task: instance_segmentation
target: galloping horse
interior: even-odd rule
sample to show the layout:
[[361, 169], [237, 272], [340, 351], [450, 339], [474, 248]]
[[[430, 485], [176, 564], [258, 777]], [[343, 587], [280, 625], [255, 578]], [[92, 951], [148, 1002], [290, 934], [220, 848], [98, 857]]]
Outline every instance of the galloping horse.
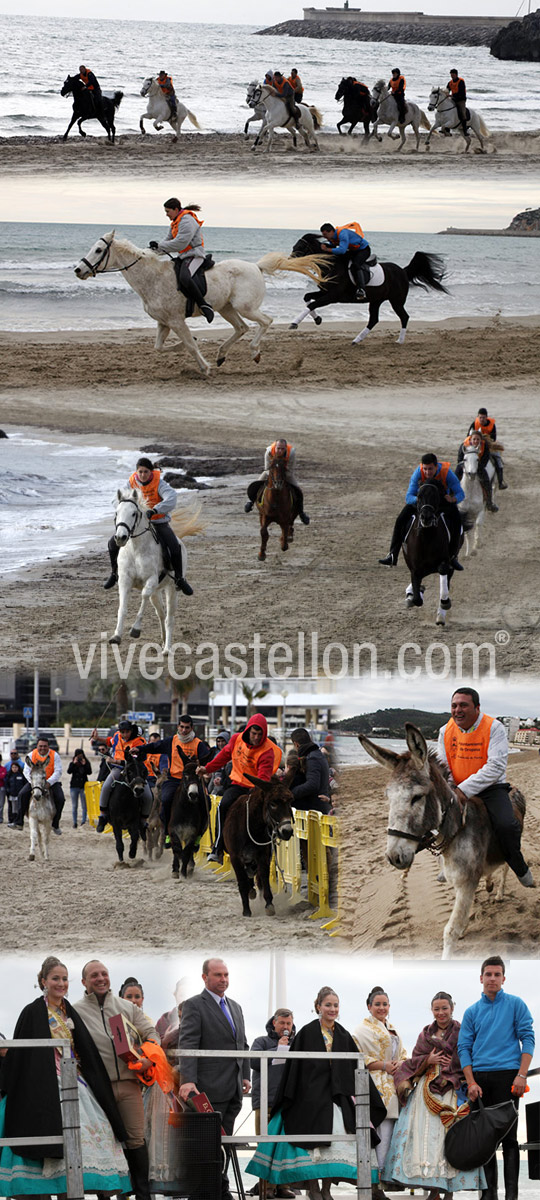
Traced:
[[337, 124], [338, 133], [342, 134], [342, 127], [345, 123], [350, 125], [347, 134], [352, 135], [354, 129], [358, 123], [362, 123], [364, 128], [364, 135], [366, 139], [370, 136], [369, 129], [370, 121], [374, 119], [376, 114], [376, 108], [369, 93], [365, 93], [353, 77], [342, 77], [335, 95], [336, 100], [343, 100], [342, 118]]
[[258, 555], [259, 560], [264, 561], [266, 557], [266, 551], [269, 535], [268, 526], [276, 522], [281, 528], [281, 538], [280, 542], [282, 551], [287, 551], [294, 536], [294, 522], [300, 511], [300, 502], [295, 488], [290, 486], [286, 478], [286, 462], [283, 457], [276, 456], [272, 459], [267, 479], [264, 484], [261, 500], [257, 502], [260, 518], [261, 548]]
[[156, 130], [161, 130], [164, 124], [169, 124], [173, 130], [174, 136], [173, 140], [177, 141], [183, 123], [186, 117], [197, 130], [202, 129], [196, 117], [177, 97], [177, 114], [176, 119], [172, 119], [170, 105], [155, 77], [151, 76], [145, 80], [141, 89], [140, 95], [147, 98], [147, 107], [146, 112], [142, 114], [139, 122], [141, 133], [146, 134], [143, 122], [147, 120], [152, 120]]
[[[425, 149], [429, 152], [431, 135], [437, 129], [457, 130], [466, 143], [466, 153], [469, 149], [471, 144], [471, 138], [464, 133], [456, 106], [447, 88], [441, 86], [432, 88], [428, 104], [428, 111], [436, 111], [435, 120], [429, 131], [426, 141]], [[467, 123], [480, 144], [480, 153], [484, 153], [484, 137], [488, 136], [489, 132], [481, 115], [474, 110], [467, 108], [468, 116]]]
[[294, 801], [290, 788], [293, 773], [289, 773], [280, 778], [274, 775], [268, 783], [245, 773], [245, 777], [253, 784], [253, 789], [245, 796], [239, 797], [232, 805], [226, 819], [223, 832], [224, 845], [234, 869], [241, 898], [244, 917], [251, 917], [250, 898], [254, 899], [256, 895], [254, 881], [265, 900], [266, 915], [275, 915], [269, 877], [271, 860], [279, 840], [289, 840], [293, 835], [294, 817], [292, 809]]
[[411, 581], [406, 590], [407, 607], [421, 607], [423, 603], [423, 595], [422, 580], [431, 574], [440, 574], [440, 593], [436, 624], [444, 626], [446, 622], [446, 613], [450, 608], [449, 584], [453, 574], [449, 559], [450, 538], [444, 515], [440, 512], [441, 490], [436, 484], [426, 482], [419, 487], [417, 499], [417, 514], [413, 519], [403, 544], [403, 555], [410, 572]]
[[61, 89], [60, 95], [64, 96], [71, 93], [73, 97], [73, 113], [72, 118], [63, 137], [65, 142], [73, 125], [77, 122], [80, 135], [84, 138], [88, 135], [81, 128], [83, 121], [97, 119], [106, 131], [108, 139], [113, 144], [115, 140], [115, 113], [120, 104], [123, 97], [123, 92], [117, 90], [111, 98], [102, 93], [101, 98], [95, 99], [78, 75], [67, 77]]
[[123, 830], [128, 830], [130, 837], [130, 844], [128, 855], [131, 860], [136, 858], [138, 840], [143, 834], [141, 828], [142, 804], [148, 772], [144, 762], [134, 755], [126, 747], [123, 777], [115, 781], [110, 793], [109, 806], [109, 818], [113, 828], [115, 844], [119, 862], [123, 863], [124, 849]]
[[[489, 893], [493, 890], [492, 876], [504, 863], [500, 844], [494, 832], [484, 803], [475, 797], [463, 810], [447, 770], [438, 763], [435, 751], [428, 751], [424, 737], [417, 727], [407, 722], [405, 726], [408, 751], [401, 755], [374, 743], [363, 735], [358, 735], [362, 746], [375, 761], [392, 772], [392, 778], [386, 790], [389, 801], [386, 859], [398, 870], [408, 870], [414, 862], [415, 856], [425, 849], [441, 856], [446, 879], [455, 891], [455, 902], [443, 936], [443, 960], [454, 956], [459, 938], [463, 936], [468, 922], [475, 891], [482, 876], [486, 876], [486, 887]], [[511, 788], [510, 797], [515, 815], [522, 826], [526, 808], [525, 799], [518, 789]], [[507, 870], [505, 865], [496, 896], [497, 900], [502, 901]]]
[[[366, 338], [378, 322], [381, 305], [387, 300], [402, 323], [397, 343], [404, 344], [409, 315], [404, 306], [411, 285], [446, 293], [447, 289], [443, 283], [445, 272], [443, 259], [438, 255], [416, 252], [407, 267], [403, 268], [396, 264], [387, 262], [379, 263], [375, 260], [371, 270], [371, 276], [365, 290], [369, 306], [369, 322], [352, 343], [359, 344]], [[320, 234], [307, 233], [296, 242], [292, 251], [293, 256], [317, 256], [323, 278], [318, 291], [305, 293], [304, 298], [307, 306], [291, 324], [289, 329], [295, 329], [310, 314], [317, 325], [321, 323], [321, 317], [315, 314], [317, 309], [336, 303], [356, 304], [361, 303], [356, 299], [357, 284], [351, 277], [345, 256], [326, 255], [320, 250], [325, 238]]]
[[[124, 273], [125, 279], [140, 296], [146, 312], [158, 322], [155, 349], [160, 350], [172, 328], [196, 361], [204, 374], [209, 376], [211, 367], [201, 352], [186, 323], [186, 297], [177, 290], [175, 272], [169, 256], [161, 256], [148, 249], [140, 249], [126, 239], [116, 239], [114, 229], [97, 240], [74, 270], [79, 279], [84, 280], [101, 273], [116, 271]], [[299, 262], [279, 252], [270, 252], [256, 263], [233, 259], [217, 264], [207, 272], [207, 301], [233, 328], [233, 333], [218, 348], [217, 364], [221, 365], [225, 360], [228, 349], [250, 330], [243, 317], [255, 322], [258, 327], [251, 342], [252, 358], [257, 364], [260, 360], [260, 342], [273, 320], [260, 309], [265, 297], [264, 274], [274, 275], [281, 271], [299, 272], [317, 283], [321, 277], [318, 258], [311, 256]]]
[[46, 778], [46, 769], [50, 760], [50, 754], [40, 763], [33, 763], [31, 756], [26, 756], [26, 765], [30, 768], [31, 776], [30, 781], [31, 793], [28, 811], [28, 818], [30, 833], [30, 846], [29, 861], [34, 861], [38, 844], [44, 861], [48, 861], [48, 850], [53, 819], [55, 814], [55, 807]]
[[[246, 102], [248, 107], [252, 109], [252, 114], [246, 121], [244, 127], [244, 138], [249, 139], [249, 125], [255, 121], [264, 122], [266, 118], [266, 108], [262, 103], [260, 98], [261, 92], [261, 84], [256, 80], [249, 82], [247, 87]], [[288, 129], [287, 132], [292, 135], [291, 130]]]
[[405, 130], [407, 125], [412, 125], [416, 138], [416, 150], [419, 150], [420, 134], [420, 127], [430, 130], [430, 124], [426, 115], [417, 104], [407, 99], [405, 105], [405, 123], [399, 123], [399, 112], [396, 100], [390, 92], [383, 80], [379, 80], [372, 89], [372, 98], [378, 106], [378, 112], [373, 124], [372, 136], [376, 137], [379, 142], [383, 140], [378, 131], [379, 124], [390, 125], [387, 136], [392, 138], [394, 129], [397, 125], [399, 129], [400, 144], [396, 149], [401, 150], [405, 144], [406, 140]]
[[[261, 103], [266, 113], [261, 130], [257, 134], [252, 150], [255, 150], [264, 138], [268, 136], [267, 153], [271, 148], [275, 129], [281, 127], [292, 133], [294, 146], [296, 147], [296, 128], [294, 120], [290, 115], [285, 101], [268, 85], [260, 85], [260, 96], [255, 91], [253, 98], [255, 104]], [[315, 131], [321, 128], [323, 121], [322, 115], [314, 105], [310, 106], [300, 103], [296, 105], [300, 111], [299, 130], [307, 147], [315, 151], [319, 149]]]
[[[484, 521], [485, 499], [483, 490], [478, 473], [480, 453], [472, 446], [464, 447], [463, 472], [461, 483], [466, 497], [459, 503], [459, 510], [467, 520], [464, 543], [466, 556], [475, 555], [479, 549], [480, 533]], [[485, 468], [489, 478], [493, 481], [495, 474], [495, 469], [491, 459]]]

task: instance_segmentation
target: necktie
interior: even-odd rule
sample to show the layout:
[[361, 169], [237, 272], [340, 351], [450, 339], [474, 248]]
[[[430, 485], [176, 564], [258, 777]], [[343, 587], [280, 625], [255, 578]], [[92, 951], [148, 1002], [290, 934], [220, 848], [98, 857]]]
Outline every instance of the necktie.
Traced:
[[236, 1034], [235, 1026], [229, 1009], [227, 1005], [224, 996], [220, 1000], [220, 1007], [222, 1011], [229, 1023], [231, 1027], [233, 1034]]

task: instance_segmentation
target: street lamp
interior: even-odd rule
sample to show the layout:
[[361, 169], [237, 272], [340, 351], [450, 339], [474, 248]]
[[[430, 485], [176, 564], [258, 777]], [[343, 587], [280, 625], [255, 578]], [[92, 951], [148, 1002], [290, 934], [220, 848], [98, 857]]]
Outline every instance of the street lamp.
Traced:
[[212, 733], [214, 726], [215, 722], [214, 703], [216, 693], [212, 690], [208, 693], [209, 709], [209, 738], [212, 739]]
[[130, 695], [132, 702], [132, 708], [134, 712], [135, 710], [135, 704], [137, 696], [137, 692], [136, 689], [134, 689], [130, 691]]
[[58, 728], [59, 722], [59, 713], [60, 699], [63, 693], [61, 687], [56, 687], [54, 690], [54, 695], [56, 699], [56, 724]]
[[282, 689], [281, 695], [283, 702], [282, 712], [283, 730], [283, 752], [285, 752], [287, 736], [286, 735], [286, 703], [289, 692], [285, 689]]

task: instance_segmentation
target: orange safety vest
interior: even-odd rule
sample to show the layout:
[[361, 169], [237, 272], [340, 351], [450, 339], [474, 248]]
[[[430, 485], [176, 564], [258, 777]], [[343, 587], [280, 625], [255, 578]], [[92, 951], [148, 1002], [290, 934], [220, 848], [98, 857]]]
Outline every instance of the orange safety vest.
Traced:
[[349, 229], [357, 233], [362, 239], [364, 236], [362, 228], [358, 222], [351, 222], [347, 224], [336, 228], [336, 233], [338, 237], [342, 230]]
[[88, 69], [84, 73], [80, 71], [80, 77], [83, 82], [88, 89], [89, 90], [94, 91], [94, 85], [89, 82], [89, 73]]
[[[444, 462], [440, 464], [440, 470], [433, 478], [433, 480], [439, 480], [445, 487], [448, 473], [450, 469], [450, 462]], [[424, 469], [424, 465], [420, 464], [421, 477], [423, 482], [425, 481], [432, 482], [432, 479], [427, 480]]]
[[128, 748], [140, 746], [146, 744], [144, 738], [140, 737], [128, 739], [124, 739], [119, 731], [118, 738], [114, 744], [114, 753], [113, 757], [116, 762], [124, 762], [125, 758], [125, 749]]
[[[189, 215], [194, 218], [200, 228], [203, 225], [204, 221], [199, 218], [193, 210], [185, 209], [181, 209], [178, 215], [171, 223], [171, 237], [172, 239], [176, 238], [178, 232], [178, 228], [181, 220], [184, 215]], [[185, 248], [186, 251], [192, 249], [191, 244]], [[204, 240], [202, 240], [200, 245], [204, 246]]]
[[398, 79], [391, 78], [389, 83], [392, 93], [396, 93], [399, 89], [401, 83], [403, 86], [403, 91], [405, 91], [406, 84], [406, 80], [403, 75], [399, 75]]
[[482, 424], [478, 416], [475, 420], [474, 425], [474, 429], [486, 436], [491, 437], [496, 424], [495, 420], [492, 418], [488, 418], [488, 424]]
[[[478, 451], [481, 457], [484, 457], [487, 451], [488, 455], [489, 453], [486, 446], [483, 441]], [[472, 445], [472, 435], [466, 437], [463, 443], [464, 449], [468, 446]]]
[[482, 768], [488, 762], [488, 754], [490, 733], [494, 718], [484, 715], [475, 730], [461, 731], [452, 717], [447, 724], [444, 733], [444, 743], [447, 760], [453, 777], [458, 786]]
[[161, 81], [158, 75], [157, 81], [164, 94], [169, 95], [174, 91], [174, 87], [172, 77], [167, 75], [165, 80]]
[[[135, 471], [129, 478], [129, 485], [141, 491], [149, 507], [153, 508], [162, 501], [159, 492], [159, 486], [161, 475], [160, 470], [154, 469], [151, 478], [147, 483], [143, 484]], [[159, 514], [155, 514], [150, 520], [160, 519]]]
[[162, 756], [160, 752], [152, 755], [147, 755], [144, 761], [148, 771], [148, 775], [153, 778], [157, 777], [159, 773], [159, 764]]
[[253, 776], [257, 776], [257, 766], [262, 756], [272, 749], [274, 756], [273, 774], [277, 769], [282, 759], [282, 753], [279, 747], [268, 738], [259, 746], [248, 745], [240, 734], [236, 739], [232, 753], [232, 769], [230, 778], [231, 782], [245, 787], [250, 785], [250, 781], [245, 778], [245, 772]]
[[178, 734], [174, 734], [172, 741], [170, 772], [171, 778], [180, 780], [184, 772], [184, 766], [180, 754], [174, 755], [177, 747], [181, 748], [186, 757], [191, 758], [198, 758], [197, 751], [201, 739], [195, 737], [188, 743], [183, 743]]
[[[285, 460], [286, 464], [289, 461], [291, 452], [293, 448], [293, 444], [287, 443], [287, 447], [285, 456]], [[274, 442], [270, 448], [270, 455], [273, 457], [277, 454], [277, 442]]]
[[54, 751], [51, 750], [44, 756], [39, 755], [36, 747], [33, 751], [30, 756], [33, 764], [44, 764], [48, 754], [50, 759], [50, 760], [45, 769], [46, 779], [48, 781], [54, 771]]
[[464, 81], [460, 76], [457, 80], [450, 79], [448, 84], [448, 88], [453, 95], [457, 94], [459, 87], [460, 82], [465, 86]]
[[301, 79], [298, 74], [294, 80], [292, 76], [287, 78], [287, 81], [296, 92], [297, 89], [303, 91], [303, 87]]
[[281, 84], [274, 78], [272, 85], [280, 94], [284, 91], [285, 85], [288, 81], [283, 78]]

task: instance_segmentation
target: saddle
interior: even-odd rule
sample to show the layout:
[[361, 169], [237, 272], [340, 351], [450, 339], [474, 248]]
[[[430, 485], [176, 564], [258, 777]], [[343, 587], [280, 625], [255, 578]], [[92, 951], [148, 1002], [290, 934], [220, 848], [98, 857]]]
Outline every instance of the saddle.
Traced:
[[[371, 254], [367, 260], [362, 264], [362, 268], [367, 268], [370, 272], [378, 263], [378, 259], [375, 254]], [[352, 260], [349, 260], [347, 265], [349, 278], [355, 289], [357, 285], [356, 277], [353, 268], [353, 264]], [[369, 274], [365, 284], [369, 285]]]
[[[205, 276], [206, 272], [213, 268], [215, 264], [211, 254], [207, 254], [200, 266], [191, 278], [195, 288], [199, 292], [202, 298], [206, 295], [207, 289], [207, 285]], [[177, 257], [173, 261], [176, 278], [177, 290], [181, 292], [186, 298], [186, 317], [192, 316], [196, 305], [196, 301], [193, 295], [188, 292], [182, 285], [180, 279], [182, 260]]]

